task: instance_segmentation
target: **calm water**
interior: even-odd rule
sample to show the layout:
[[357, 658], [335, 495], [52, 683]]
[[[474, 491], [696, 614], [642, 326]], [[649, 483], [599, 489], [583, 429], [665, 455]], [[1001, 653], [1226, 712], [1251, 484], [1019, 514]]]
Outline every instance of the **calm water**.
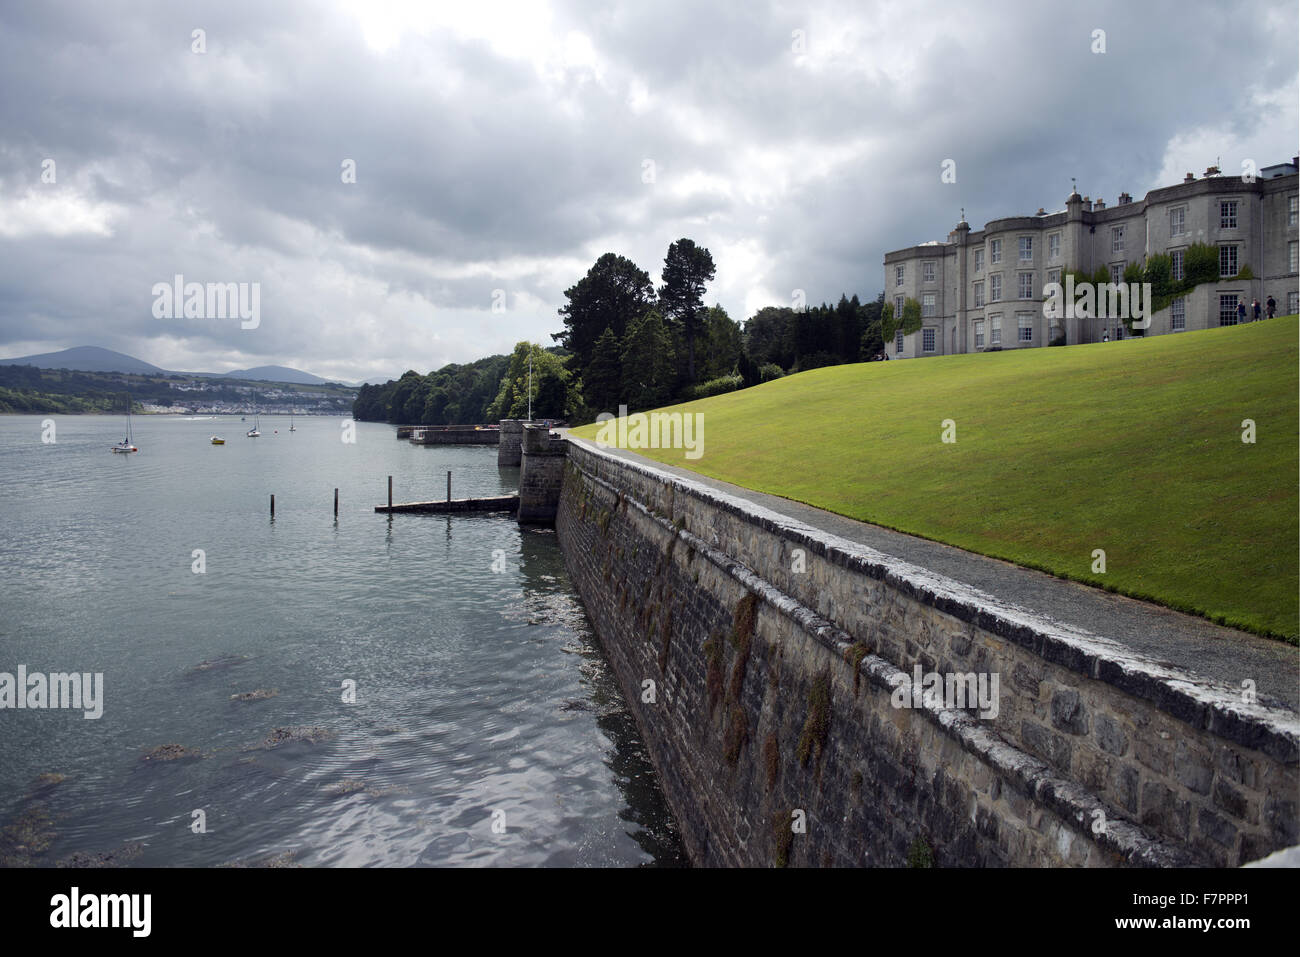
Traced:
[[[497, 470], [494, 448], [421, 448], [395, 439], [391, 427], [358, 423], [355, 444], [341, 442], [340, 419], [310, 418], [261, 420], [262, 438], [245, 438], [251, 420], [136, 417], [134, 455], [109, 453], [124, 432], [121, 418], [57, 416], [56, 444], [41, 443], [41, 416], [0, 417], [0, 672], [104, 672], [105, 706], [99, 721], [72, 711], [0, 710], [0, 863], [46, 865], [104, 855], [128, 865], [544, 865], [625, 866], [681, 863], [680, 845], [638, 736], [567, 575], [552, 531], [524, 531], [509, 517], [377, 516], [392, 473], [397, 501], [443, 498], [449, 468], [456, 496], [501, 494], [517, 488], [518, 470]], [[143, 759], [164, 744], [194, 751], [178, 760]], [[304, 729], [294, 741], [267, 744], [276, 729]], [[356, 704], [344, 703], [344, 681], [356, 682]], [[205, 574], [193, 573], [195, 549], [204, 550]], [[342, 497], [337, 525], [331, 512], [334, 487]], [[197, 809], [205, 814], [206, 833], [194, 833]], [[233, 698], [257, 691], [276, 692], [257, 701]]]

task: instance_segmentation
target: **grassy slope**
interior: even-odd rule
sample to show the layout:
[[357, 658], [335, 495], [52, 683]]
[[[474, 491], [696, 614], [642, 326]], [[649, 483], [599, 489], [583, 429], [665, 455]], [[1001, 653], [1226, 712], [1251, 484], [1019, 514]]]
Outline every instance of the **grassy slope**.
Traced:
[[[1103, 344], [831, 367], [781, 379], [752, 389], [672, 407], [705, 414], [704, 456], [692, 462], [675, 450], [642, 450], [642, 454], [733, 483], [1164, 604], [1246, 629], [1298, 641], [1298, 376], [1297, 319], [1289, 317], [1249, 325]], [[943, 419], [956, 422], [957, 443], [939, 441]], [[1107, 573], [1092, 574], [1092, 551], [1106, 550]], [[1256, 421], [1256, 444], [1242, 443], [1242, 419]], [[574, 431], [594, 438], [594, 426]]]

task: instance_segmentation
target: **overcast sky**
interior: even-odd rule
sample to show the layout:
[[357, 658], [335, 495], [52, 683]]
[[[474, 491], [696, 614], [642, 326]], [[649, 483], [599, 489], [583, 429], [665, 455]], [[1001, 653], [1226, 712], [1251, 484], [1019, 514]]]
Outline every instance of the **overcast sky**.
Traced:
[[[1287, 160], [1298, 152], [1297, 3], [1285, 2], [763, 3], [404, 2], [61, 3], [0, 4], [0, 357], [100, 344], [169, 368], [217, 372], [276, 362], [344, 380], [380, 379], [506, 351], [524, 337], [550, 346], [564, 292], [607, 250], [628, 256], [658, 280], [667, 246], [683, 235], [712, 250], [718, 276], [707, 293], [738, 321], [803, 289], [809, 302], [880, 292], [884, 251], [946, 236], [963, 206], [974, 229], [995, 217], [1063, 208], [1072, 175], [1094, 200], [1171, 184], [1220, 160], [1225, 173]], [[180, 274], [188, 281], [260, 283], [260, 326], [243, 330], [238, 319], [154, 318], [154, 285]], [[956, 184], [940, 182], [946, 159], [956, 162]], [[344, 183], [344, 161], [355, 162], [355, 183]]]

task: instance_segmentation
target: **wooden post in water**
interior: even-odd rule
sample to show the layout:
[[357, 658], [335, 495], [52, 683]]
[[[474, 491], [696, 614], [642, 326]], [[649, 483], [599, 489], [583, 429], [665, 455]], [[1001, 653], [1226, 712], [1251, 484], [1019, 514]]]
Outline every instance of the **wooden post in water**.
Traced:
[[450, 502], [451, 500], [451, 472], [452, 471], [448, 470], [447, 475], [447, 501]]
[[270, 496], [270, 517], [273, 519], [275, 515], [275, 496], [273, 492]]
[[338, 509], [339, 501], [338, 490], [337, 486], [334, 490], [334, 503], [333, 505], [334, 519], [337, 520], [338, 514]]
[[393, 480], [391, 474], [388, 477], [388, 505], [390, 512], [393, 504], [392, 487]]

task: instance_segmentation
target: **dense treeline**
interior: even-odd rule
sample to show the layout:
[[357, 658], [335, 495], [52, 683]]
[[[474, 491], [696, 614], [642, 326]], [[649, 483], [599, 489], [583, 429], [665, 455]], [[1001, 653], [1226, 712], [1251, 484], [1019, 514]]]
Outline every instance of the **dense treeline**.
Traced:
[[353, 407], [353, 416], [359, 420], [431, 425], [488, 423], [493, 419], [487, 410], [495, 400], [509, 360], [509, 356], [495, 355], [466, 364], [450, 364], [424, 376], [412, 370], [382, 385], [362, 385]]
[[719, 305], [704, 306], [707, 285], [716, 275], [710, 251], [683, 237], [668, 248], [657, 289], [649, 274], [629, 259], [611, 252], [601, 256], [578, 282], [564, 292], [565, 304], [558, 310], [564, 328], [552, 337], [559, 345], [547, 348], [521, 341], [509, 356], [494, 356], [465, 365], [452, 364], [423, 376], [413, 370], [382, 385], [364, 385], [353, 408], [356, 419], [430, 425], [489, 422], [528, 415], [528, 364], [532, 360], [532, 416], [580, 423], [627, 405], [633, 412], [746, 387], [786, 374], [828, 365], [868, 360], [883, 352], [882, 317], [883, 294], [863, 305], [856, 295], [811, 308], [766, 307], [741, 326]]

